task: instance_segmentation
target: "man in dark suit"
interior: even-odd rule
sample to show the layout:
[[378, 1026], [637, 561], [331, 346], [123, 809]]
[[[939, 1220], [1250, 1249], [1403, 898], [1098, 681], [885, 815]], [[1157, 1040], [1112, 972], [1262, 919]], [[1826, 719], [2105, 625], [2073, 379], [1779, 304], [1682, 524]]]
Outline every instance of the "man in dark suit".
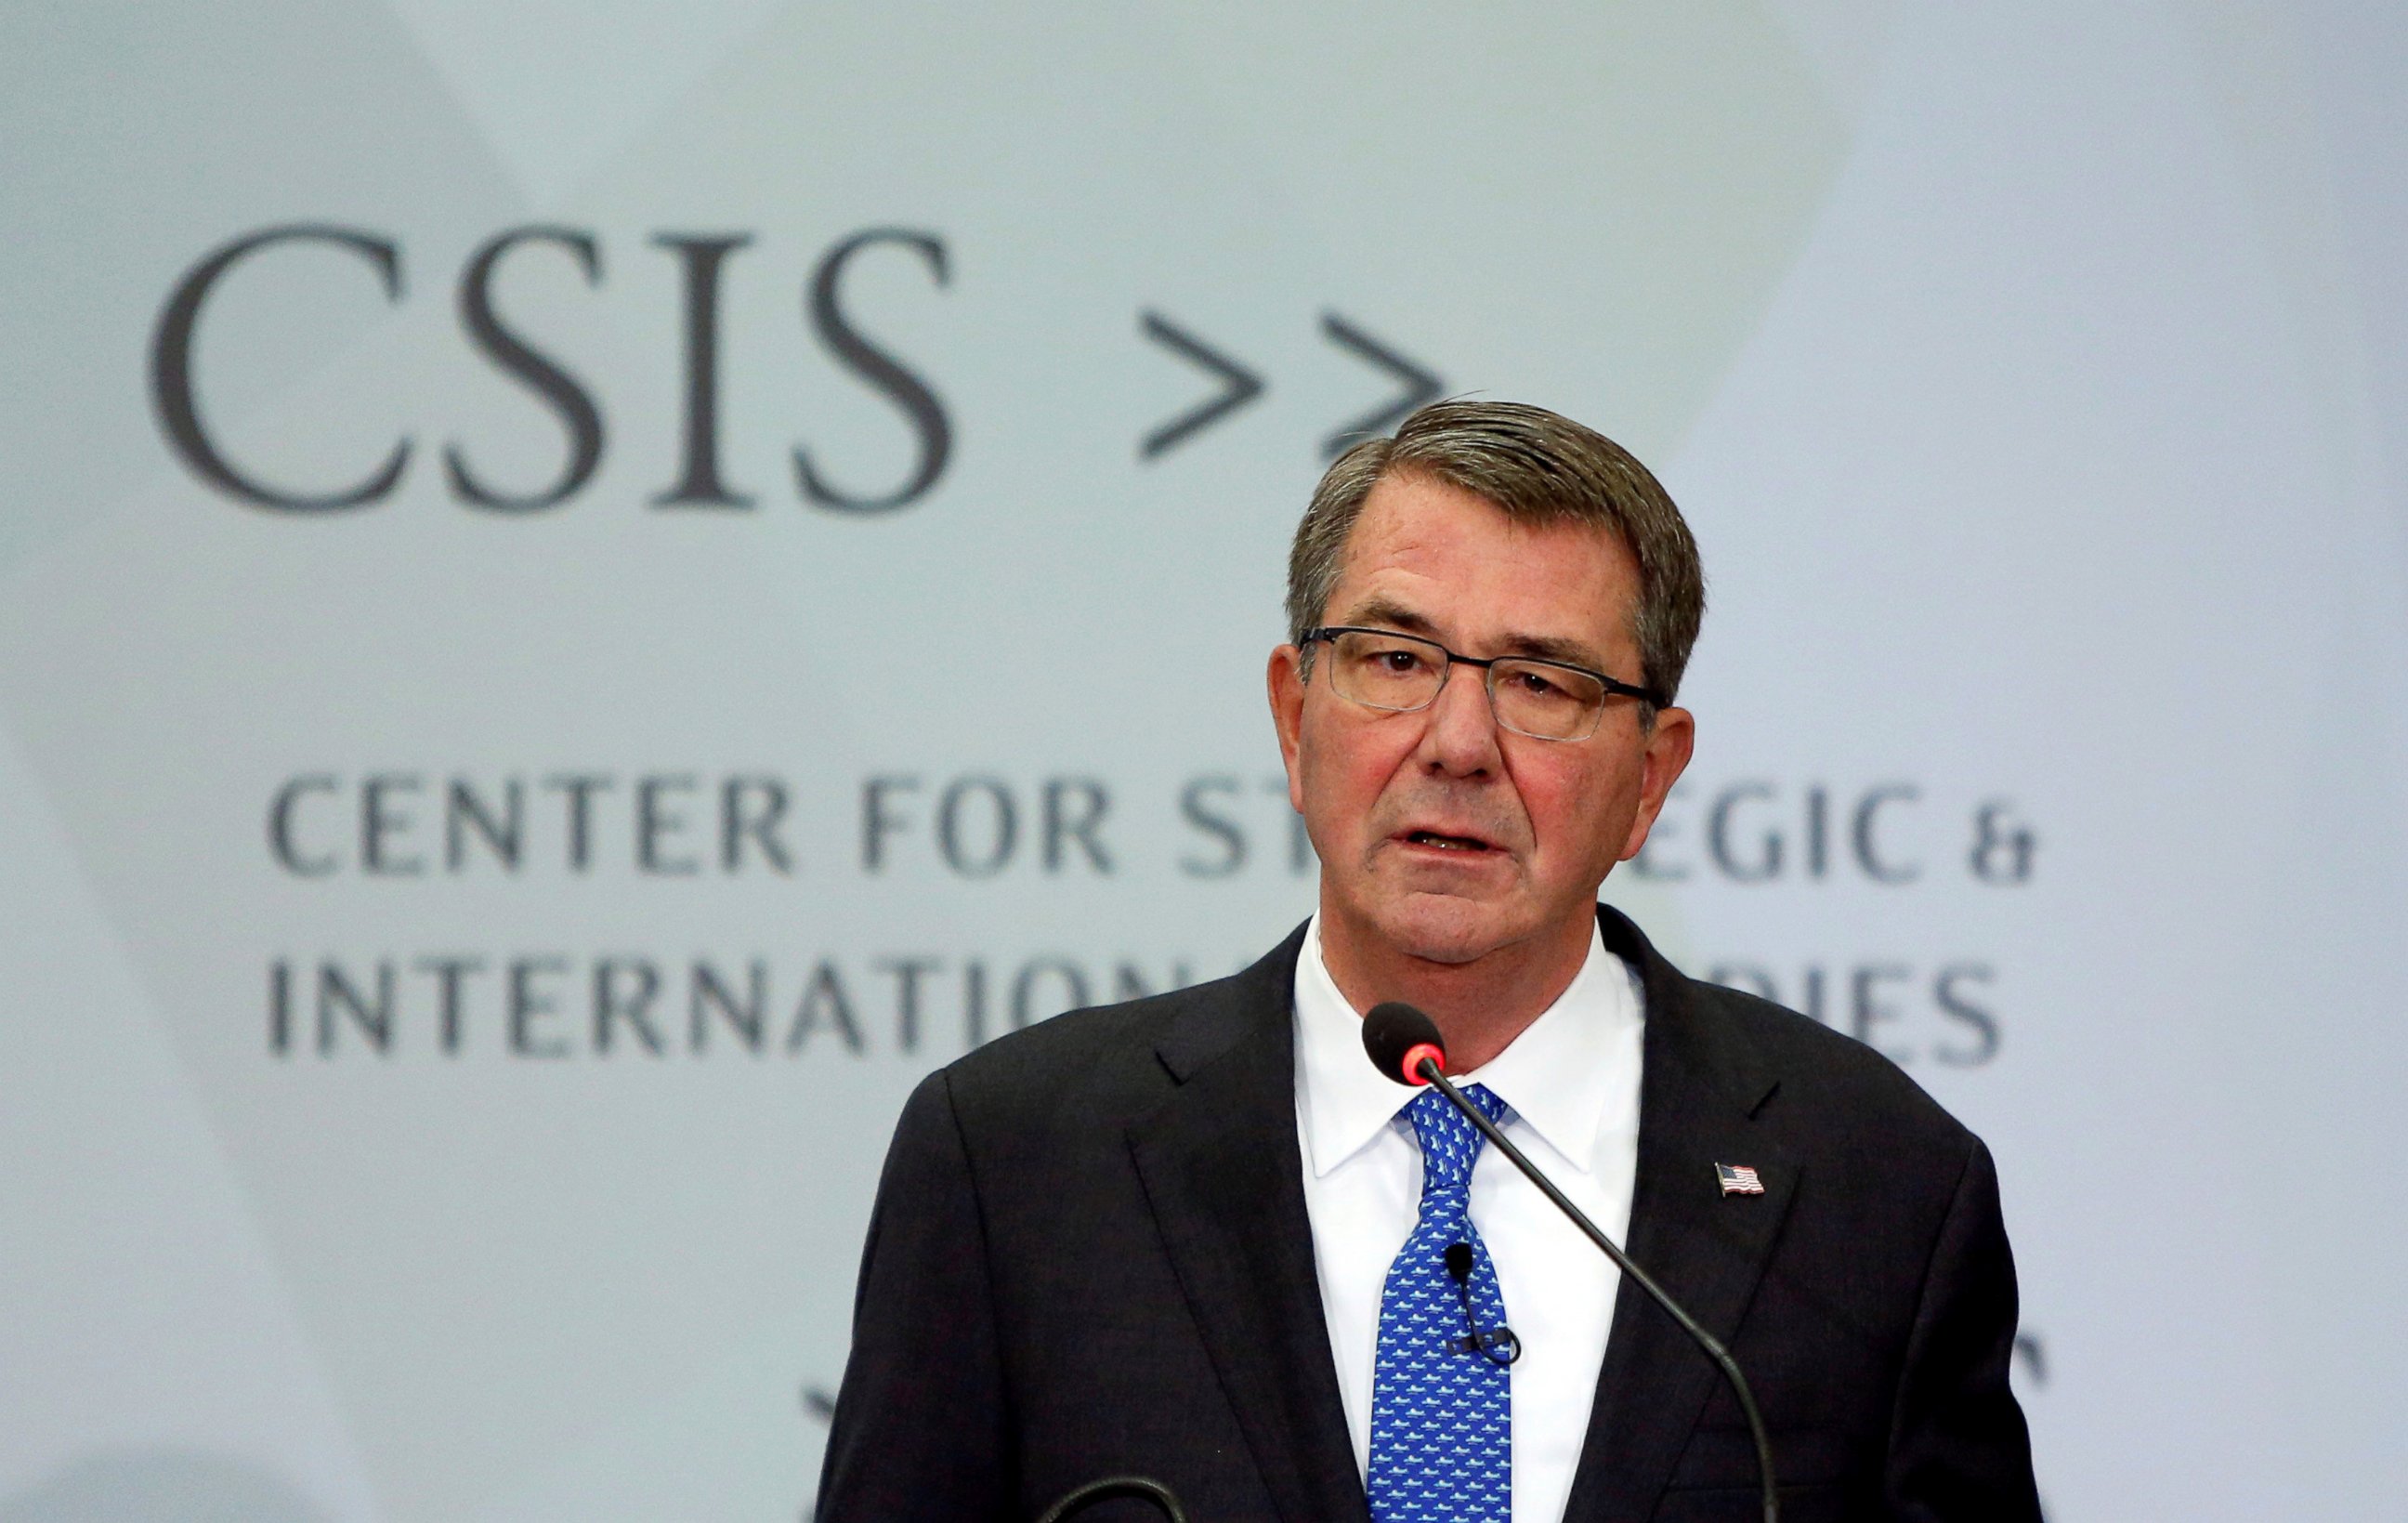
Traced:
[[2006, 1379], [2016, 1315], [2014, 1276], [1987, 1151], [1884, 1058], [1787, 1011], [1683, 977], [1595, 893], [1610, 868], [1636, 854], [1690, 751], [1694, 720], [1671, 704], [1704, 601], [1694, 543], [1653, 476], [1602, 437], [1540, 409], [1459, 402], [1429, 408], [1332, 466], [1300, 524], [1290, 566], [1290, 641], [1271, 656], [1268, 688], [1292, 793], [1323, 864], [1318, 913], [1247, 972], [1172, 995], [1064, 1016], [982, 1049], [924, 1082], [898, 1123], [865, 1253], [852, 1357], [829, 1439], [820, 1523], [1026, 1518], [1083, 1482], [1128, 1473], [1159, 1478], [1205, 1520], [1693, 1519], [1755, 1516], [1755, 1456], [1733, 1395], [1668, 1316], [1615, 1277], [1457, 1117], [1342, 1055], [1359, 1012], [1396, 998], [1430, 1013], [1474, 1098], [1737, 1357], [1768, 1419], [1787, 1518], [2037, 1519], [2025, 1426]]

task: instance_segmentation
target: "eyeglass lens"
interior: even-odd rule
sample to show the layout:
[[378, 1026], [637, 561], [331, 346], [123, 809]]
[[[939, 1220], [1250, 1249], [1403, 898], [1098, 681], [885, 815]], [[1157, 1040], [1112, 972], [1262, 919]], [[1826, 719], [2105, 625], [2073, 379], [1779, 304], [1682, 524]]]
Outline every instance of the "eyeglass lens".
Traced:
[[[1334, 689], [1343, 697], [1370, 707], [1398, 711], [1418, 710], [1436, 700], [1445, 680], [1450, 659], [1442, 647], [1412, 636], [1346, 632], [1336, 635], [1331, 642]], [[1508, 728], [1541, 740], [1580, 739], [1593, 732], [1603, 706], [1604, 689], [1592, 678], [1574, 670], [1540, 662], [1503, 658], [1489, 666], [1486, 683], [1497, 720]]]

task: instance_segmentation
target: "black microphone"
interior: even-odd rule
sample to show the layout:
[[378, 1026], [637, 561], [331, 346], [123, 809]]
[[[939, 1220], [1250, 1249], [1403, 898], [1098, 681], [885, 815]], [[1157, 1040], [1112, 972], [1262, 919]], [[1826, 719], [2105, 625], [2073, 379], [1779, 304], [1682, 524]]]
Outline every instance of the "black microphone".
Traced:
[[1475, 1264], [1474, 1252], [1469, 1243], [1459, 1241], [1449, 1244], [1442, 1255], [1444, 1266], [1455, 1284], [1463, 1308], [1469, 1336], [1449, 1341], [1449, 1346], [1458, 1352], [1477, 1352], [1501, 1367], [1510, 1368], [1519, 1358], [1523, 1349], [1519, 1338], [1509, 1326], [1500, 1324], [1494, 1329], [1483, 1329], [1470, 1301], [1470, 1281]]
[[1757, 1456], [1764, 1523], [1778, 1523], [1778, 1498], [1769, 1437], [1747, 1381], [1727, 1350], [1616, 1245], [1516, 1147], [1444, 1074], [1445, 1053], [1442, 1036], [1431, 1017], [1417, 1008], [1398, 1000], [1377, 1004], [1363, 1019], [1363, 1044], [1373, 1064], [1391, 1080], [1411, 1085], [1435, 1087], [1613, 1262], [1623, 1274], [1654, 1300], [1717, 1366], [1731, 1386], [1748, 1423]]

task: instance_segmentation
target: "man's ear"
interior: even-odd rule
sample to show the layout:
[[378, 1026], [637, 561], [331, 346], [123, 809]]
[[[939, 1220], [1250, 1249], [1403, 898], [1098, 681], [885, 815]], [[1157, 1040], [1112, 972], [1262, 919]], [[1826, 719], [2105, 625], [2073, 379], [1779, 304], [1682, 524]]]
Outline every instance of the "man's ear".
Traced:
[[1303, 810], [1303, 789], [1299, 765], [1301, 714], [1305, 694], [1305, 681], [1298, 647], [1284, 643], [1271, 653], [1267, 671], [1268, 695], [1287, 779], [1291, 807], [1300, 813]]
[[1643, 848], [1647, 837], [1670, 793], [1692, 756], [1695, 738], [1695, 720], [1690, 711], [1673, 706], [1658, 710], [1653, 728], [1645, 739], [1642, 780], [1637, 811], [1619, 859], [1628, 861]]

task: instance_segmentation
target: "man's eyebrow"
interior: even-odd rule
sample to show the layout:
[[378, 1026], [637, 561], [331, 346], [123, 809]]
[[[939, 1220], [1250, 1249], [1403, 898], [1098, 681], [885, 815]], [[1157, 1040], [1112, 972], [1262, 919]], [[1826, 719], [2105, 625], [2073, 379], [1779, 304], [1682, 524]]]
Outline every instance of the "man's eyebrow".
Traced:
[[1383, 596], [1374, 595], [1354, 607], [1341, 622], [1350, 625], [1374, 624], [1393, 626], [1403, 631], [1435, 638], [1435, 626], [1427, 618]]
[[1549, 637], [1513, 635], [1507, 638], [1502, 654], [1526, 656], [1574, 666], [1594, 672], [1603, 672], [1603, 661], [1599, 655], [1579, 641]]
[[[1602, 657], [1581, 641], [1555, 637], [1515, 634], [1507, 636], [1497, 654], [1525, 656], [1557, 662], [1598, 672], [1604, 671]], [[1436, 639], [1436, 625], [1426, 617], [1382, 595], [1374, 595], [1354, 607], [1343, 622], [1355, 625], [1374, 624], [1397, 628], [1401, 631]]]

